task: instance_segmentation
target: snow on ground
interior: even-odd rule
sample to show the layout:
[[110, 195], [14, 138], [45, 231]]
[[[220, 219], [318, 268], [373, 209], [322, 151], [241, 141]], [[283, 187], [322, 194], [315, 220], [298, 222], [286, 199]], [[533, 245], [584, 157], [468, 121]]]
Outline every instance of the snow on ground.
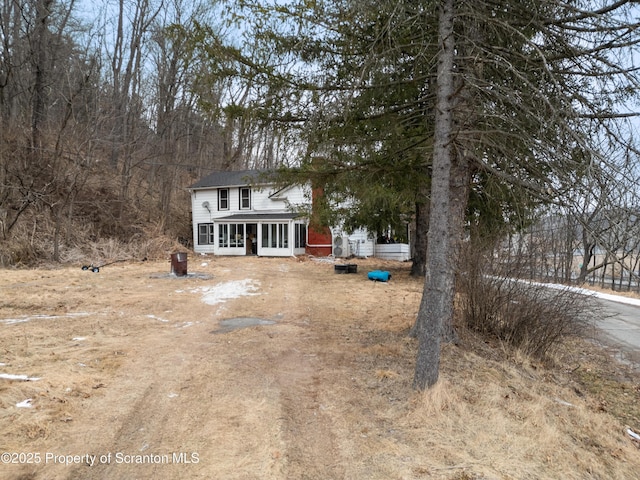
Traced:
[[0, 373], [0, 379], [16, 380], [27, 381], [37, 381], [41, 379], [38, 377], [29, 377], [26, 375], [21, 374], [17, 375], [13, 374]]
[[518, 280], [518, 281], [532, 285], [545, 287], [553, 289], [569, 291], [605, 300], [637, 306], [640, 306], [640, 299], [633, 298], [612, 294], [595, 291], [579, 287], [569, 286], [560, 284], [546, 283], [542, 283], [524, 280]]
[[16, 407], [19, 408], [32, 408], [32, 403], [33, 399], [30, 398], [16, 404]]
[[259, 290], [260, 282], [252, 279], [246, 279], [242, 280], [232, 281], [221, 283], [211, 287], [201, 287], [191, 291], [194, 293], [198, 293], [202, 294], [202, 301], [209, 305], [214, 305], [225, 302], [226, 300], [233, 299], [245, 296], [259, 295], [261, 293], [255, 293]]
[[88, 316], [92, 314], [84, 312], [79, 312], [77, 313], [71, 313], [63, 315], [54, 315], [40, 314], [29, 316], [24, 316], [17, 318], [12, 318], [4, 319], [0, 320], [1, 323], [10, 324], [14, 324], [27, 322], [33, 320], [46, 320], [66, 318]]

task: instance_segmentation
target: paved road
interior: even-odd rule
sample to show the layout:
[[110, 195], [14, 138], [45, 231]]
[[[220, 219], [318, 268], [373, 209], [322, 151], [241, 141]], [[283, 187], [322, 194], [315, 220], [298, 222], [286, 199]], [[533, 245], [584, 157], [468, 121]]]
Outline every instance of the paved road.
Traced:
[[626, 304], [603, 299], [598, 299], [604, 310], [605, 317], [597, 322], [597, 326], [602, 334], [599, 339], [608, 345], [619, 351], [621, 358], [634, 364], [640, 368], [640, 306]]
[[630, 364], [640, 372], [640, 299], [621, 296], [614, 293], [597, 292], [588, 289], [557, 284], [532, 282], [525, 280], [516, 280], [530, 284], [558, 290], [567, 290], [591, 297], [603, 309], [599, 310], [597, 306], [587, 303], [586, 308], [594, 308], [594, 313], [596, 317], [596, 328], [594, 334], [594, 339], [606, 346], [622, 361]]

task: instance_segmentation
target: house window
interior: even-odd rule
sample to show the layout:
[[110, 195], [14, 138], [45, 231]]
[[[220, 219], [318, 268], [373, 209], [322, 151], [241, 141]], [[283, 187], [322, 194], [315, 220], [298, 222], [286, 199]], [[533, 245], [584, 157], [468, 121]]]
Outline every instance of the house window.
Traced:
[[203, 223], [198, 225], [198, 245], [207, 245], [214, 244], [215, 240], [214, 229], [214, 223]]
[[251, 207], [251, 192], [250, 188], [240, 188], [240, 209], [244, 210], [252, 208]]
[[229, 208], [229, 189], [219, 189], [218, 192], [218, 210], [228, 210]]
[[307, 229], [306, 224], [298, 223], [295, 226], [295, 248], [306, 248], [306, 241]]
[[274, 223], [270, 224], [262, 224], [262, 248], [288, 248], [288, 223]]
[[218, 246], [224, 248], [244, 248], [245, 244], [244, 228], [244, 224], [219, 224], [219, 229]]

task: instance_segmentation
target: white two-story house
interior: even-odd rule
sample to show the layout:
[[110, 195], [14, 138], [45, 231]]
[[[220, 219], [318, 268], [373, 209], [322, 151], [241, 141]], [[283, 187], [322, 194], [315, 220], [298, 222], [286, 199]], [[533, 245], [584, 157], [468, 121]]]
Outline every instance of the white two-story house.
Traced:
[[227, 172], [214, 172], [189, 187], [191, 193], [194, 245], [194, 250], [199, 253], [212, 253], [218, 255], [290, 256], [305, 253], [307, 234], [307, 219], [301, 217], [291, 209], [292, 205], [299, 205], [309, 201], [304, 188], [300, 186], [292, 186], [279, 190], [262, 180], [260, 176], [261, 172], [256, 170]]
[[292, 185], [284, 188], [278, 188], [263, 178], [258, 170], [214, 172], [190, 186], [194, 245], [194, 252], [227, 255], [290, 256], [308, 254], [323, 256], [347, 257], [353, 255], [361, 257], [375, 256], [399, 260], [409, 260], [409, 246], [405, 244], [377, 245], [375, 238], [363, 229], [347, 234], [338, 227], [316, 231], [308, 226], [308, 219], [296, 212], [296, 207], [307, 205], [306, 211], [310, 210], [312, 192], [309, 186]]

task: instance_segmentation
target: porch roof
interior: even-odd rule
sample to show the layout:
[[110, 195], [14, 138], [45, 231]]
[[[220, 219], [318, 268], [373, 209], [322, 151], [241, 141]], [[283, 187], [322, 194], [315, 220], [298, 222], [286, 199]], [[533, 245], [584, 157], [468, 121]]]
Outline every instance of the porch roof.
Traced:
[[234, 214], [216, 219], [216, 221], [238, 221], [242, 222], [259, 221], [284, 220], [289, 220], [301, 217], [300, 213], [290, 212], [284, 212], [282, 213], [250, 213]]

